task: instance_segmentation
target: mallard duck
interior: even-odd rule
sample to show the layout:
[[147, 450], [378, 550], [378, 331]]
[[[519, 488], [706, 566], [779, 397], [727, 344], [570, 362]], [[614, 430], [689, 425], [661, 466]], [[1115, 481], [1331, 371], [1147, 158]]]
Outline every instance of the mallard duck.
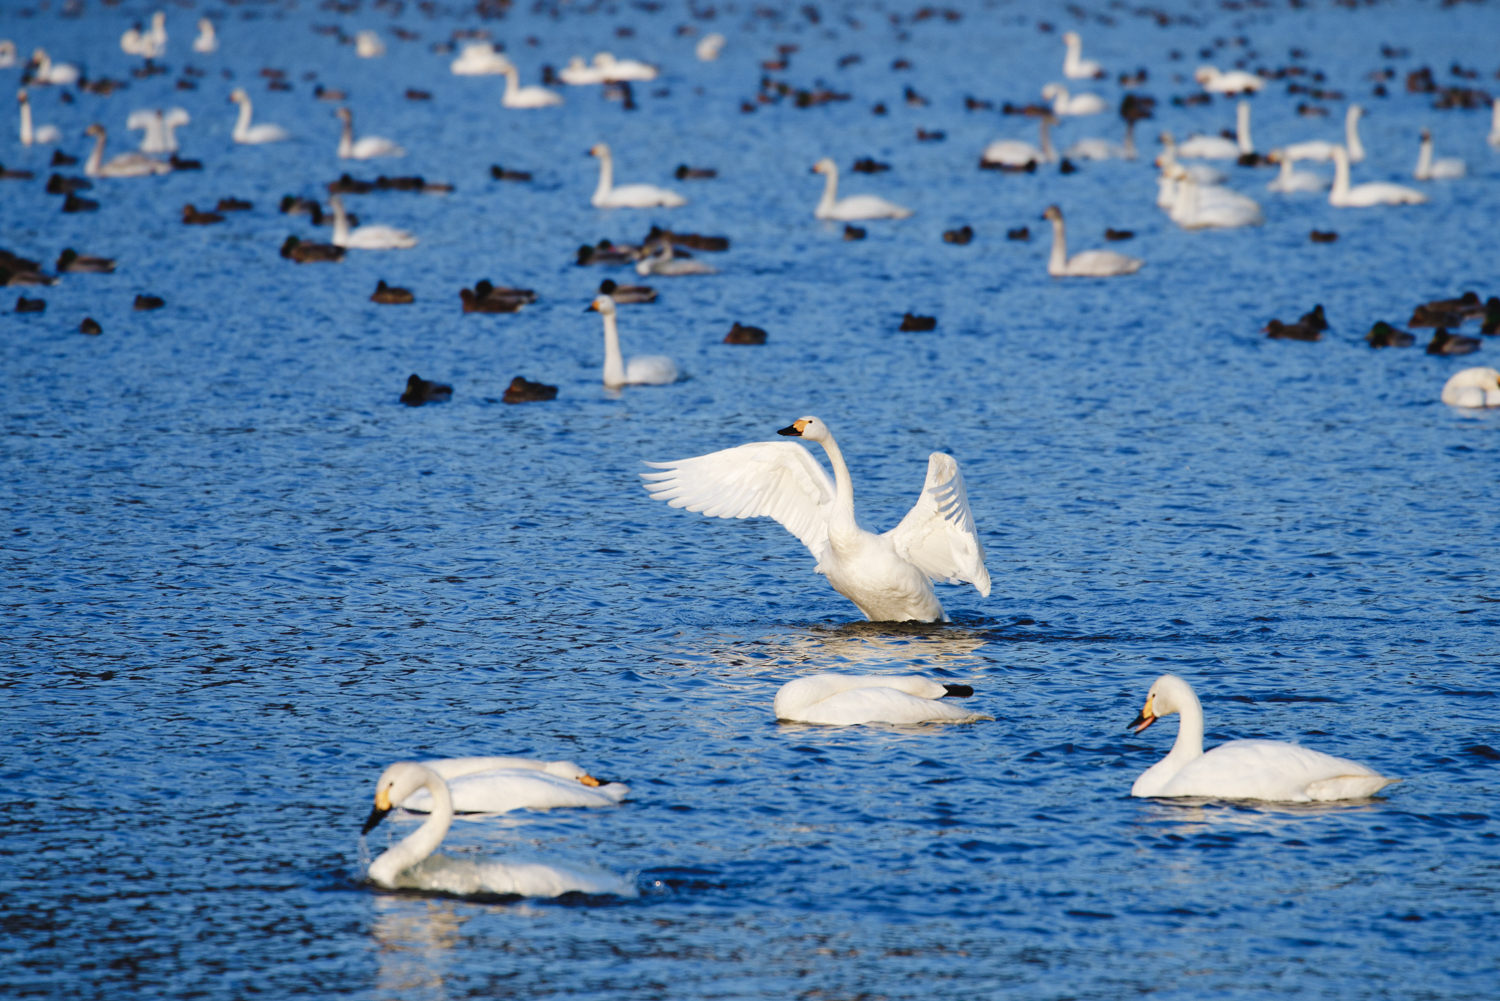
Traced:
[[62, 251], [55, 265], [55, 270], [60, 273], [112, 273], [115, 269], [117, 261], [108, 258], [79, 254], [71, 248], [67, 248]]

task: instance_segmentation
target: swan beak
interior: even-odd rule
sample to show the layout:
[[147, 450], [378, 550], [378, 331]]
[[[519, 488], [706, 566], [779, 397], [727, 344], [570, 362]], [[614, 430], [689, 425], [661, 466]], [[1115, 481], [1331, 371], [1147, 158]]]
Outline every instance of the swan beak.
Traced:
[[1152, 698], [1148, 697], [1143, 709], [1131, 723], [1127, 725], [1127, 729], [1133, 729], [1136, 734], [1140, 734], [1159, 718], [1152, 712]]
[[579, 777], [579, 781], [583, 784], [590, 787], [598, 787], [605, 784], [603, 781], [586, 774]]
[[375, 796], [375, 804], [365, 822], [361, 832], [362, 836], [367, 835], [375, 828], [392, 809], [388, 789], [380, 789]]
[[807, 426], [807, 420], [798, 420], [788, 427], [779, 430], [775, 433], [782, 436], [791, 436], [800, 437]]
[[585, 308], [584, 312], [597, 311], [596, 305], [591, 302], [590, 305]]

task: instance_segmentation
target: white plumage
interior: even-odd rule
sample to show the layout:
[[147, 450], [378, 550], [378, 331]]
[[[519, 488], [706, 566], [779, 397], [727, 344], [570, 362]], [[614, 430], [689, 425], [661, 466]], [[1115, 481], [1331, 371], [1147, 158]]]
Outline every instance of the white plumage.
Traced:
[[838, 199], [837, 194], [839, 174], [835, 162], [830, 158], [823, 158], [814, 165], [812, 172], [823, 174], [826, 178], [824, 192], [814, 212], [815, 218], [823, 220], [854, 221], [891, 218], [895, 219], [906, 218], [913, 214], [911, 210], [873, 195], [859, 195]]
[[1387, 182], [1372, 182], [1350, 187], [1350, 163], [1347, 152], [1340, 146], [1335, 149], [1335, 178], [1329, 196], [1329, 204], [1335, 207], [1370, 207], [1380, 205], [1407, 204], [1420, 204], [1427, 202], [1427, 196], [1415, 189]]
[[[630, 793], [629, 787], [621, 783], [598, 781], [574, 762], [507, 757], [467, 757], [424, 761], [419, 763], [440, 775], [449, 786], [452, 809], [457, 813], [503, 813], [519, 809], [542, 809], [604, 807], [618, 804]], [[398, 806], [408, 811], [431, 813], [436, 800], [426, 788], [420, 788], [401, 801]]]
[[418, 239], [409, 232], [385, 225], [362, 225], [351, 229], [341, 195], [333, 194], [329, 199], [334, 215], [332, 243], [336, 246], [352, 249], [379, 250], [392, 249], [407, 249], [417, 245]]
[[373, 136], [365, 136], [356, 140], [353, 133], [352, 113], [347, 107], [341, 107], [335, 110], [342, 123], [337, 155], [342, 159], [365, 160], [384, 157], [398, 157], [406, 155], [404, 148], [388, 138]]
[[1097, 61], [1081, 59], [1081, 37], [1077, 32], [1069, 31], [1062, 36], [1067, 50], [1064, 63], [1064, 75], [1069, 79], [1081, 79], [1100, 78], [1104, 76], [1104, 71]]
[[1048, 274], [1054, 277], [1106, 277], [1133, 274], [1143, 266], [1143, 260], [1108, 250], [1090, 250], [1068, 257], [1065, 224], [1060, 208], [1054, 205], [1048, 207], [1043, 217], [1051, 222], [1053, 230], [1053, 243], [1047, 268]]
[[613, 182], [613, 165], [611, 148], [605, 143], [597, 143], [589, 150], [590, 154], [600, 160], [599, 180], [590, 203], [597, 208], [632, 208], [677, 207], [688, 203], [685, 198], [673, 191], [647, 184], [631, 184], [616, 187]]
[[1051, 101], [1054, 114], [1058, 116], [1085, 116], [1101, 113], [1106, 110], [1107, 106], [1103, 98], [1095, 94], [1087, 93], [1071, 95], [1067, 87], [1056, 83], [1050, 83], [1042, 88], [1042, 98]]
[[968, 686], [950, 686], [919, 676], [869, 676], [822, 674], [787, 682], [777, 693], [773, 705], [777, 720], [839, 726], [879, 723], [909, 724], [929, 722], [968, 722], [993, 718], [946, 697], [965, 698], [974, 693]]
[[286, 130], [274, 124], [266, 124], [252, 125], [253, 105], [248, 93], [242, 88], [237, 88], [231, 93], [230, 101], [239, 105], [237, 121], [232, 133], [233, 140], [240, 144], [261, 144], [286, 140], [290, 137]]
[[666, 356], [635, 356], [626, 361], [623, 357], [620, 345], [617, 321], [617, 306], [613, 298], [607, 295], [599, 295], [593, 301], [588, 309], [602, 314], [605, 349], [603, 383], [608, 388], [617, 389], [627, 385], [666, 385], [677, 381], [678, 373], [675, 363]]
[[1472, 367], [1454, 374], [1445, 384], [1441, 393], [1441, 401], [1447, 405], [1470, 408], [1500, 407], [1500, 371], [1489, 367]]
[[1199, 66], [1193, 77], [1206, 91], [1224, 94], [1258, 93], [1268, 82], [1260, 76], [1241, 70], [1221, 71], [1210, 65]]
[[516, 109], [534, 109], [555, 106], [564, 103], [564, 97], [542, 86], [529, 85], [522, 88], [519, 82], [519, 71], [515, 66], [507, 61], [504, 73], [506, 77], [506, 85], [501, 102], [504, 107]]
[[1421, 133], [1421, 142], [1418, 162], [1413, 175], [1415, 179], [1423, 181], [1460, 178], [1466, 175], [1466, 164], [1459, 158], [1433, 159], [1433, 143], [1430, 130], [1424, 128]]

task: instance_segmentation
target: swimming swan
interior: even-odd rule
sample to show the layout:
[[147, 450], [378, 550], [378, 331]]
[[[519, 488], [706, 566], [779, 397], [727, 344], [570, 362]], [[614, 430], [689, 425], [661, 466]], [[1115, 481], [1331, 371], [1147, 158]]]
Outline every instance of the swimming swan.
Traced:
[[1268, 190], [1283, 193], [1308, 192], [1318, 192], [1324, 189], [1328, 183], [1322, 176], [1311, 172], [1294, 170], [1295, 157], [1289, 156], [1283, 151], [1279, 157], [1274, 157], [1281, 163], [1278, 176], [1266, 185]]
[[374, 805], [361, 833], [367, 836], [395, 806], [424, 789], [431, 799], [431, 815], [416, 831], [378, 856], [368, 869], [370, 881], [386, 889], [415, 889], [467, 896], [480, 894], [552, 897], [574, 891], [595, 894], [637, 895], [633, 880], [604, 872], [541, 864], [511, 864], [477, 858], [434, 855], [451, 826], [454, 810], [450, 788], [437, 770], [417, 762], [398, 762], [385, 769], [377, 783]]
[[597, 311], [602, 315], [605, 346], [603, 382], [606, 387], [614, 389], [629, 385], [665, 385], [677, 381], [678, 373], [675, 363], [666, 356], [636, 356], [624, 361], [621, 351], [617, 323], [617, 309], [614, 301], [608, 294], [596, 297], [586, 311]]
[[832, 158], [822, 158], [812, 168], [812, 172], [823, 174], [826, 178], [824, 192], [814, 212], [815, 218], [823, 220], [851, 221], [892, 218], [897, 219], [909, 217], [914, 213], [909, 209], [872, 195], [855, 195], [841, 200], [837, 198], [838, 178], [838, 168]]
[[1169, 169], [1169, 173], [1177, 182], [1177, 193], [1169, 214], [1173, 221], [1184, 229], [1233, 228], [1263, 224], [1264, 218], [1260, 205], [1251, 198], [1221, 187], [1200, 185], [1179, 165]]
[[1474, 367], [1455, 373], [1444, 385], [1441, 395], [1442, 402], [1448, 405], [1469, 408], [1500, 407], [1500, 371], [1487, 367]]
[[1042, 88], [1042, 98], [1051, 101], [1054, 114], [1058, 116], [1083, 116], [1103, 113], [1107, 107], [1104, 99], [1095, 94], [1085, 93], [1070, 96], [1067, 86], [1055, 83], [1050, 83]]
[[1386, 778], [1363, 764], [1284, 742], [1255, 739], [1235, 740], [1203, 752], [1204, 718], [1200, 702], [1187, 681], [1169, 673], [1155, 680], [1140, 713], [1128, 727], [1139, 734], [1161, 717], [1175, 713], [1182, 715], [1178, 735], [1169, 754], [1139, 776], [1130, 790], [1133, 797], [1203, 797], [1288, 802], [1319, 802], [1367, 798], [1398, 779]]
[[774, 699], [774, 714], [781, 721], [841, 726], [875, 723], [911, 724], [929, 722], [970, 722], [994, 718], [946, 699], [971, 697], [974, 690], [970, 686], [944, 684], [919, 676], [873, 676], [823, 674], [793, 680], [781, 687]]
[[688, 203], [684, 197], [670, 190], [646, 184], [632, 184], [615, 187], [613, 183], [613, 170], [612, 155], [609, 145], [601, 142], [592, 146], [588, 153], [600, 160], [600, 171], [598, 184], [590, 202], [596, 208], [632, 208], [677, 207]]
[[356, 47], [356, 55], [361, 58], [377, 58], [386, 55], [386, 48], [378, 33], [372, 30], [363, 30], [356, 33], [355, 39]]
[[837, 443], [822, 420], [807, 415], [776, 433], [821, 443], [835, 472], [832, 480], [807, 448], [788, 442], [758, 442], [682, 460], [646, 463], [664, 472], [642, 474], [651, 498], [710, 517], [731, 518], [772, 517], [795, 536], [817, 559], [816, 571], [872, 621], [948, 621], [931, 582], [972, 583], [982, 596], [990, 595], [990, 579], [958, 464], [949, 454], [931, 453], [923, 489], [912, 509], [894, 529], [878, 535], [861, 528], [855, 514], [852, 480]]
[[[629, 786], [616, 782], [602, 782], [571, 761], [554, 761], [509, 757], [466, 757], [421, 761], [421, 765], [439, 774], [448, 785], [452, 809], [457, 813], [503, 813], [519, 809], [543, 810], [559, 808], [605, 807], [618, 804], [630, 793]], [[435, 802], [431, 793], [423, 787], [396, 804], [412, 812], [431, 813]]]
[[189, 123], [191, 119], [187, 110], [179, 107], [164, 113], [158, 109], [140, 109], [131, 113], [127, 120], [127, 129], [145, 131], [139, 148], [142, 153], [176, 153], [180, 148], [175, 136], [176, 128]]
[[699, 61], [706, 62], [715, 61], [719, 56], [726, 42], [725, 36], [719, 33], [711, 33], [700, 40], [695, 47], [695, 54]]
[[637, 273], [644, 276], [652, 274], [666, 276], [706, 275], [717, 274], [718, 270], [707, 263], [694, 259], [676, 257], [672, 244], [668, 241], [664, 241], [657, 250], [638, 261], [635, 266]]
[[1064, 63], [1064, 75], [1069, 79], [1079, 79], [1102, 78], [1105, 74], [1099, 62], [1081, 59], [1081, 38], [1077, 32], [1069, 31], [1064, 34], [1063, 40], [1067, 50]]
[[1058, 159], [1050, 137], [1050, 127], [1057, 122], [1051, 113], [1039, 115], [1040, 148], [1024, 141], [1012, 139], [996, 140], [987, 145], [981, 154], [980, 168], [996, 168], [1009, 171], [1034, 170], [1038, 164], [1054, 162]]
[[33, 128], [32, 111], [27, 90], [23, 88], [18, 91], [18, 101], [20, 109], [20, 141], [25, 147], [37, 144], [54, 144], [61, 140], [61, 132], [57, 126], [47, 125]]
[[1418, 162], [1413, 175], [1415, 179], [1422, 181], [1460, 178], [1466, 175], [1466, 166], [1463, 160], [1455, 158], [1433, 159], [1433, 144], [1430, 130], [1424, 128], [1421, 133], [1421, 142]]
[[215, 52], [219, 46], [213, 22], [207, 18], [200, 18], [197, 25], [199, 33], [192, 44], [193, 51], [200, 54], [209, 54]]
[[1047, 267], [1048, 274], [1054, 277], [1104, 277], [1133, 274], [1143, 266], [1143, 260], [1107, 250], [1093, 250], [1080, 253], [1069, 258], [1067, 252], [1065, 225], [1062, 213], [1057, 205], [1047, 207], [1043, 218], [1051, 222], [1053, 230], [1053, 244]]
[[[1219, 184], [1227, 180], [1227, 175], [1222, 171], [1206, 164], [1179, 164], [1202, 185]], [[1163, 169], [1178, 164], [1176, 157], [1177, 145], [1171, 132], [1164, 131], [1158, 136], [1164, 150], [1155, 158], [1155, 165]], [[1158, 202], [1162, 208], [1169, 207]]]
[[648, 81], [653, 80], [660, 74], [656, 67], [635, 59], [618, 60], [610, 53], [601, 51], [594, 56], [593, 66], [601, 75], [602, 82]]
[[262, 144], [287, 140], [290, 136], [285, 129], [273, 124], [252, 125], [253, 105], [247, 92], [242, 88], [237, 88], [230, 94], [230, 101], [239, 105], [238, 117], [232, 135], [234, 142], [241, 144]]
[[542, 86], [520, 86], [518, 68], [507, 61], [506, 68], [503, 72], [506, 77], [506, 86], [501, 101], [503, 107], [518, 109], [531, 109], [555, 106], [564, 103], [564, 97]]
[[150, 59], [159, 59], [166, 53], [167, 35], [165, 28], [165, 12], [158, 11], [152, 15], [151, 27], [144, 31], [135, 26], [124, 32], [120, 40], [120, 49], [127, 54], [140, 56]]
[[336, 114], [342, 122], [341, 134], [337, 149], [337, 155], [343, 159], [365, 160], [383, 157], [399, 157], [405, 155], [405, 150], [393, 141], [382, 137], [368, 136], [355, 140], [353, 135], [352, 112], [346, 107], [336, 108]]
[[1493, 102], [1492, 107], [1492, 118], [1490, 131], [1487, 138], [1488, 144], [1494, 147], [1500, 148], [1500, 97], [1496, 97]]
[[171, 165], [136, 152], [123, 153], [104, 163], [103, 157], [106, 140], [106, 131], [102, 125], [95, 123], [86, 128], [86, 135], [96, 138], [95, 146], [85, 163], [84, 172], [88, 177], [112, 177], [116, 178], [137, 177], [171, 173]]
[[509, 60], [495, 51], [492, 43], [481, 41], [466, 43], [458, 56], [450, 65], [451, 72], [455, 75], [503, 75], [511, 64]]
[[574, 55], [567, 64], [558, 74], [558, 78], [567, 85], [582, 86], [601, 84], [605, 82], [605, 74], [603, 70], [597, 67], [591, 67], [579, 56]]
[[[1272, 160], [1282, 155], [1301, 160], [1330, 160], [1334, 158], [1334, 149], [1340, 144], [1323, 140], [1311, 140], [1291, 144], [1274, 151], [1269, 155]], [[1363, 113], [1363, 108], [1355, 103], [1347, 109], [1345, 119], [1345, 145], [1351, 163], [1357, 163], [1363, 161], [1365, 153], [1358, 131], [1358, 123]]]
[[1427, 202], [1427, 196], [1421, 192], [1411, 188], [1391, 183], [1381, 182], [1365, 183], [1351, 188], [1349, 158], [1342, 146], [1335, 148], [1335, 178], [1329, 197], [1329, 204], [1335, 207], [1368, 207], [1393, 204], [1420, 204]]
[[59, 63], [54, 64], [44, 49], [36, 48], [32, 54], [30, 79], [32, 83], [39, 85], [48, 85], [71, 86], [79, 80], [81, 73], [75, 65]]
[[333, 245], [350, 249], [380, 250], [389, 249], [406, 249], [417, 245], [418, 239], [409, 232], [384, 225], [361, 225], [351, 230], [341, 195], [333, 194], [328, 198], [334, 214], [334, 223], [332, 241]]
[[1229, 95], [1259, 92], [1268, 82], [1258, 75], [1241, 70], [1234, 70], [1223, 72], [1210, 65], [1199, 66], [1193, 77], [1206, 91]]
[[1248, 101], [1242, 99], [1238, 103], [1236, 111], [1236, 139], [1232, 140], [1219, 136], [1197, 134], [1190, 137], [1176, 148], [1175, 153], [1177, 157], [1208, 159], [1237, 159], [1241, 156], [1255, 153], [1250, 133], [1250, 106]]

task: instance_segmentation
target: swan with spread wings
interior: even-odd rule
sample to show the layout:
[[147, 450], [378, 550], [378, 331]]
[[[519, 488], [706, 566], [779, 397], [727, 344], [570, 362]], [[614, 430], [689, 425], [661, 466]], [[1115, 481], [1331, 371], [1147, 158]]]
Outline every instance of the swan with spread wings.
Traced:
[[930, 455], [925, 485], [915, 505], [894, 529], [878, 535], [861, 528], [856, 518], [851, 477], [835, 439], [821, 420], [807, 415], [777, 433], [819, 442], [835, 470], [832, 480], [808, 449], [791, 442], [758, 442], [674, 462], [646, 463], [663, 471], [642, 474], [651, 497], [705, 516], [727, 518], [772, 517], [799, 539], [817, 560], [816, 570], [873, 621], [949, 621], [931, 583], [972, 584], [984, 597], [990, 593], [990, 581], [959, 466], [951, 456], [939, 452]]

